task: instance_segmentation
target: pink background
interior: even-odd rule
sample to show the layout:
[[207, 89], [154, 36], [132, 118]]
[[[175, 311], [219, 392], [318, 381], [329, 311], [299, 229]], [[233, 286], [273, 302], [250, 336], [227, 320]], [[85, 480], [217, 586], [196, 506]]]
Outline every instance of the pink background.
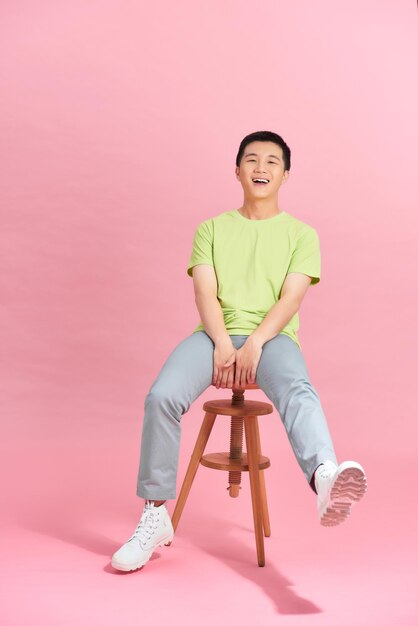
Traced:
[[[2, 2], [1, 15], [1, 262], [2, 336], [1, 407], [2, 515], [1, 621], [8, 626], [72, 624], [131, 625], [155, 615], [156, 623], [203, 624], [238, 619], [244, 624], [363, 625], [372, 623], [410, 625], [418, 619], [416, 588], [416, 469], [417, 410], [413, 400], [417, 385], [416, 260], [417, 47], [415, 2], [403, 0], [367, 0], [356, 3], [295, 1], [158, 2], [50, 1]], [[265, 540], [266, 567], [257, 567], [248, 475], [238, 500], [227, 497], [225, 474], [200, 467], [171, 548], [158, 548], [144, 569], [127, 575], [112, 570], [109, 557], [134, 531], [144, 504], [135, 494], [144, 397], [169, 353], [198, 323], [191, 280], [186, 273], [194, 230], [201, 220], [242, 205], [242, 190], [233, 173], [240, 139], [257, 129], [281, 133], [293, 152], [290, 178], [279, 194], [279, 206], [319, 230], [322, 253], [322, 282], [308, 293], [302, 307], [300, 337], [309, 372], [325, 410], [339, 461], [355, 459], [365, 466], [369, 491], [344, 525], [324, 529], [316, 518], [316, 501], [294, 457], [277, 412], [260, 420], [263, 451], [273, 463], [265, 473], [273, 535]], [[184, 415], [177, 486], [179, 490], [202, 419], [203, 400], [230, 395], [210, 387]], [[227, 448], [228, 419], [218, 418], [206, 452]], [[247, 397], [267, 400], [258, 390]]]

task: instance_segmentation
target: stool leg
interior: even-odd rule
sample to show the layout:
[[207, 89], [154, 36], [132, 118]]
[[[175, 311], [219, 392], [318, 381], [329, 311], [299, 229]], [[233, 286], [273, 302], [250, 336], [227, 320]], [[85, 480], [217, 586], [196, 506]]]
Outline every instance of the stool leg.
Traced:
[[[242, 460], [243, 434], [243, 416], [231, 416], [230, 439], [230, 448], [229, 459]], [[238, 497], [241, 486], [241, 479], [242, 471], [229, 471], [228, 474], [229, 487], [228, 488], [230, 497]]]
[[202, 456], [212, 429], [217, 414], [206, 412], [195, 445], [180, 492], [171, 520], [175, 532], [179, 521], [194, 479], [196, 473]]
[[[262, 515], [263, 519], [264, 535], [267, 537], [271, 536], [271, 532], [267, 500], [265, 482], [265, 477], [264, 470], [259, 470], [260, 479], [261, 497]], [[257, 441], [257, 447], [259, 456], [262, 456], [261, 449], [260, 437], [258, 419], [256, 415], [254, 418]]]
[[265, 561], [262, 512], [261, 503], [261, 498], [260, 475], [258, 454], [256, 429], [253, 417], [244, 416], [245, 431], [247, 452], [250, 480], [253, 514], [255, 532], [258, 563], [259, 566], [265, 566]]

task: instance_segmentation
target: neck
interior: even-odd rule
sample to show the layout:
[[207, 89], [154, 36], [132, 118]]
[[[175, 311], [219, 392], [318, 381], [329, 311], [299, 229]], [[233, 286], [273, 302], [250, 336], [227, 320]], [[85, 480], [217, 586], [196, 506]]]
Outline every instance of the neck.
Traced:
[[246, 218], [255, 220], [262, 219], [268, 219], [282, 212], [282, 210], [278, 205], [277, 198], [273, 199], [264, 199], [244, 198], [243, 205], [237, 210]]

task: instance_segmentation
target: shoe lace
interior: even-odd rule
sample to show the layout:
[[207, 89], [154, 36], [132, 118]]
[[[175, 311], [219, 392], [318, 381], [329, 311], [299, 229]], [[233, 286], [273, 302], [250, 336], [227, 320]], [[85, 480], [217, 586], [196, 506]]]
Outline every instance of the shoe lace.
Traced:
[[315, 473], [315, 486], [317, 490], [318, 495], [321, 496], [320, 490], [325, 488], [325, 485], [328, 491], [330, 485], [329, 481], [330, 477], [336, 472], [336, 468], [327, 464], [321, 464], [317, 469]]
[[147, 542], [158, 527], [158, 517], [158, 512], [155, 507], [147, 503], [142, 514], [141, 519], [134, 532], [128, 540], [129, 541], [135, 538], [139, 539], [140, 542]]
[[337, 467], [333, 464], [328, 463], [327, 461], [319, 465], [316, 472], [316, 476], [323, 479], [328, 479], [330, 476], [334, 474], [337, 469]]
[[320, 478], [325, 479], [329, 478], [335, 471], [335, 469], [326, 467], [324, 468], [320, 468], [318, 474]]

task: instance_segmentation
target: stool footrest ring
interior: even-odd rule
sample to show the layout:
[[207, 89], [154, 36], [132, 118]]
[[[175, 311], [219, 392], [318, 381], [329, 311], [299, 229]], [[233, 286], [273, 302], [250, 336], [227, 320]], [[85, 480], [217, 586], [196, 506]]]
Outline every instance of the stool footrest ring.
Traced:
[[[247, 453], [242, 453], [242, 459], [231, 459], [228, 452], [219, 452], [217, 453], [211, 453], [203, 455], [200, 460], [200, 463], [204, 466], [214, 469], [229, 471], [249, 471]], [[270, 467], [270, 460], [267, 456], [260, 455], [258, 465], [260, 470]]]

